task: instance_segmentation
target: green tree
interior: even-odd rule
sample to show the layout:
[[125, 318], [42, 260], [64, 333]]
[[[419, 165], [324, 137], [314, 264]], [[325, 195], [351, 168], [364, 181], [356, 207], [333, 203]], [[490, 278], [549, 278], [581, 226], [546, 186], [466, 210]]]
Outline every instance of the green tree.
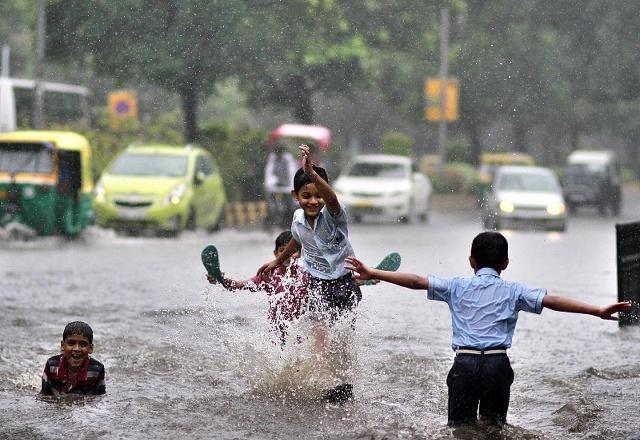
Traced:
[[236, 66], [243, 60], [253, 57], [251, 42], [244, 39], [249, 34], [246, 29], [248, 14], [245, 1], [235, 0], [200, 1], [196, 0], [167, 1], [145, 0], [123, 0], [118, 2], [73, 0], [51, 0], [47, 10], [47, 55], [50, 59], [67, 62], [71, 60], [100, 74], [108, 75], [125, 84], [134, 80], [154, 83], [178, 94], [181, 99], [184, 117], [186, 141], [197, 139], [197, 111], [200, 100], [213, 89], [216, 82], [236, 73]]

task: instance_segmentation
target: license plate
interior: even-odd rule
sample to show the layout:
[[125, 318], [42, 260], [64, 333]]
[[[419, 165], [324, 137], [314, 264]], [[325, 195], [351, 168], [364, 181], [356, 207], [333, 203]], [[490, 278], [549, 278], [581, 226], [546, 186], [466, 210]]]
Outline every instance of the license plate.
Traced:
[[139, 220], [144, 219], [146, 213], [146, 209], [132, 208], [118, 208], [118, 216], [123, 219], [134, 220]]
[[359, 201], [361, 202], [356, 202], [354, 206], [361, 209], [373, 208], [373, 204], [371, 202], [363, 201]]

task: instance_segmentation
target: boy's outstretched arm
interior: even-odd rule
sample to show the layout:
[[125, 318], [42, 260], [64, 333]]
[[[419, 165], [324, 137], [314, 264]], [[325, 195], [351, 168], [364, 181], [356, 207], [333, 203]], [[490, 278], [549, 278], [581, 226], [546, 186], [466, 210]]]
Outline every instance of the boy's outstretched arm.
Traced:
[[276, 267], [280, 265], [294, 254], [300, 250], [300, 244], [296, 240], [292, 238], [287, 244], [285, 248], [279, 256], [269, 262], [262, 265], [257, 271], [257, 275], [265, 275], [269, 273]]
[[312, 166], [310, 148], [306, 145], [303, 144], [299, 146], [302, 164], [305, 174], [307, 174], [316, 186], [316, 188], [322, 197], [329, 212], [334, 216], [340, 214], [341, 208], [337, 196], [330, 185], [316, 173]]
[[371, 279], [384, 281], [404, 287], [412, 289], [428, 289], [428, 278], [414, 274], [388, 271], [381, 270], [369, 267], [353, 256], [349, 256], [345, 260], [347, 264], [345, 268], [354, 271], [354, 278], [360, 280], [366, 280]]
[[605, 306], [596, 306], [566, 297], [554, 295], [545, 295], [542, 302], [543, 307], [562, 312], [587, 314], [599, 317], [606, 320], [618, 320], [618, 317], [612, 315], [619, 312], [626, 312], [630, 310], [632, 306], [630, 302], [621, 302], [612, 304]]

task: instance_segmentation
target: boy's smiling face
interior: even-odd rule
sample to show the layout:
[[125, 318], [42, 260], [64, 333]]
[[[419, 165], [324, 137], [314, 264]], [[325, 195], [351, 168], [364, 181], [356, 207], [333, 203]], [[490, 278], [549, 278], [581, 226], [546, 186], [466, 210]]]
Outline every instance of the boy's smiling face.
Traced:
[[309, 218], [313, 218], [317, 217], [324, 206], [324, 201], [317, 189], [315, 183], [307, 183], [300, 188], [297, 192], [293, 191], [293, 195], [298, 202], [303, 210], [306, 217]]
[[93, 351], [93, 344], [89, 342], [88, 338], [86, 336], [78, 334], [73, 334], [67, 336], [61, 343], [61, 350], [64, 356], [66, 362], [70, 369], [79, 369]]

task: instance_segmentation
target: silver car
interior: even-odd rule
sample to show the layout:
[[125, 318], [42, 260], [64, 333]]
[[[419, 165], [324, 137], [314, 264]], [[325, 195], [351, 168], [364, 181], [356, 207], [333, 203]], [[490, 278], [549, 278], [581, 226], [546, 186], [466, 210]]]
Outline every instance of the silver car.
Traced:
[[527, 227], [536, 229], [540, 228], [559, 231], [565, 231], [567, 218], [566, 207], [559, 182], [554, 172], [548, 168], [524, 166], [503, 166], [498, 169], [482, 213], [483, 224], [485, 228], [492, 229], [515, 227]]

